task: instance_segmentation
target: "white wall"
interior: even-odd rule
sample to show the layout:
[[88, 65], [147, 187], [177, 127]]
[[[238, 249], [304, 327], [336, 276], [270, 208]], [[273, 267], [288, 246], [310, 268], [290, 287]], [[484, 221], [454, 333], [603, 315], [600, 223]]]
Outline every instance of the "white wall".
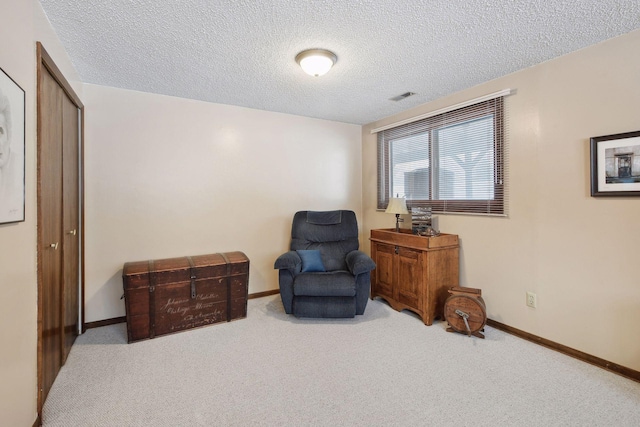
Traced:
[[[515, 89], [516, 93], [506, 98], [505, 107], [509, 125], [506, 131], [509, 147], [508, 189], [511, 199], [508, 218], [438, 215], [441, 232], [459, 234], [461, 242], [461, 283], [465, 286], [481, 288], [487, 305], [488, 317], [511, 326], [635, 370], [640, 370], [640, 342], [637, 331], [640, 320], [640, 285], [638, 281], [637, 250], [640, 239], [640, 198], [590, 198], [589, 137], [640, 130], [640, 90], [640, 30], [516, 73], [480, 85], [363, 127], [363, 211], [366, 234], [373, 228], [392, 227], [393, 218], [376, 210], [376, 136], [370, 134], [370, 129], [507, 88]], [[537, 292], [538, 308], [533, 310], [525, 305], [525, 291]]]
[[37, 263], [36, 236], [37, 211], [36, 204], [36, 41], [41, 41], [56, 63], [75, 88], [79, 87], [77, 75], [67, 55], [48, 22], [38, 0], [0, 0], [0, 13], [2, 21], [0, 29], [0, 68], [18, 83], [25, 92], [26, 107], [25, 128], [26, 152], [25, 163], [26, 199], [25, 222], [0, 225], [0, 327], [0, 340], [2, 347], [0, 354], [0, 426], [31, 426], [36, 418], [37, 394], [37, 290], [36, 267]]
[[288, 248], [292, 215], [298, 210], [352, 209], [361, 217], [362, 184], [361, 179], [361, 127], [347, 124], [92, 85], [84, 85], [86, 111], [86, 322], [123, 316], [125, 312], [122, 300], [122, 267], [124, 262], [239, 250], [245, 252], [250, 260], [249, 293], [277, 289], [277, 271], [273, 269], [274, 259]]
[[[0, 67], [26, 91], [26, 180], [26, 222], [0, 225], [0, 314], [0, 339], [3, 349], [0, 356], [0, 425], [31, 425], [36, 417], [36, 300], [37, 296], [36, 275], [35, 144], [35, 48], [33, 44], [32, 5], [27, 2], [0, 0], [0, 9], [3, 15], [0, 36], [3, 41], [0, 50]], [[4, 15], [4, 10], [11, 11], [8, 20]]]

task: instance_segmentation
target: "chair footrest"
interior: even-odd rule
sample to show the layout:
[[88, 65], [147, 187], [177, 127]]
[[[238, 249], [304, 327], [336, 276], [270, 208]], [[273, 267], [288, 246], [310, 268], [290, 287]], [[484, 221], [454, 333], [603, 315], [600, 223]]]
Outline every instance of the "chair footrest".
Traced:
[[326, 318], [353, 318], [356, 314], [356, 302], [354, 297], [322, 297], [301, 296], [294, 298], [293, 305], [293, 314], [297, 317]]
[[332, 297], [352, 297], [356, 295], [356, 288], [355, 277], [346, 271], [335, 271], [333, 272], [325, 272], [303, 273], [296, 276], [293, 285], [293, 292], [295, 296]]

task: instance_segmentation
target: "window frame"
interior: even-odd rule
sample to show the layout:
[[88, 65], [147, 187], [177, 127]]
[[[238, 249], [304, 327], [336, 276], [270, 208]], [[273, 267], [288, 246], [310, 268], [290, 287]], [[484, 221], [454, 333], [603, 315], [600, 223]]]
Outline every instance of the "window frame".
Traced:
[[[394, 140], [428, 132], [429, 156], [429, 199], [407, 200], [407, 207], [431, 207], [433, 212], [442, 213], [457, 213], [495, 215], [502, 216], [506, 215], [506, 197], [505, 186], [506, 152], [504, 129], [504, 102], [502, 96], [467, 106], [454, 110], [378, 132], [378, 184], [377, 207], [382, 210], [386, 209], [391, 196], [391, 144]], [[433, 200], [433, 187], [438, 178], [434, 176], [438, 168], [433, 166], [439, 160], [434, 157], [434, 152], [438, 150], [435, 135], [438, 129], [488, 116], [493, 115], [494, 134], [493, 139], [493, 160], [494, 164], [493, 183], [494, 190], [493, 199], [477, 200], [460, 199], [450, 200]]]

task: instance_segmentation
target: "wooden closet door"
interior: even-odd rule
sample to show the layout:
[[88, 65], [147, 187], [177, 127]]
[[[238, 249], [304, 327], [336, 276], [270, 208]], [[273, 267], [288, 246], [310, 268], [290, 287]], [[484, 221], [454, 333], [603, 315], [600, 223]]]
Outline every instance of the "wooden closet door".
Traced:
[[40, 84], [42, 96], [40, 100], [39, 121], [40, 142], [38, 156], [39, 179], [38, 183], [40, 198], [38, 205], [41, 226], [39, 230], [41, 279], [42, 283], [40, 298], [41, 304], [41, 326], [42, 336], [41, 340], [42, 374], [42, 401], [44, 402], [62, 364], [61, 314], [62, 292], [61, 284], [62, 274], [62, 153], [62, 117], [60, 109], [63, 93], [58, 84], [48, 72], [42, 72]]
[[82, 158], [82, 130], [84, 106], [62, 73], [39, 41], [37, 45], [38, 71], [38, 142], [37, 146], [38, 176], [37, 200], [38, 204], [38, 406], [38, 415], [42, 416], [42, 407], [61, 367], [65, 362], [82, 323], [80, 315], [81, 308], [84, 304], [81, 288], [83, 289], [83, 237]]
[[62, 340], [62, 364], [64, 364], [78, 333], [79, 269], [79, 155], [78, 120], [78, 109], [63, 92], [61, 101], [62, 123], [62, 134], [63, 138], [62, 147], [62, 181], [63, 185], [62, 208], [63, 253], [62, 296], [62, 323], [63, 327]]

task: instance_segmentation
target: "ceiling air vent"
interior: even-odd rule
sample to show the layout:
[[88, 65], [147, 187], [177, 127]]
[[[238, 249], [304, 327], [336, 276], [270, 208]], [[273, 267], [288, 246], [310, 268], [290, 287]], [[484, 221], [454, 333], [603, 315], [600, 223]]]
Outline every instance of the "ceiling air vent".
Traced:
[[400, 95], [390, 98], [390, 100], [395, 101], [399, 101], [407, 98], [416, 94], [413, 92], [407, 92]]

